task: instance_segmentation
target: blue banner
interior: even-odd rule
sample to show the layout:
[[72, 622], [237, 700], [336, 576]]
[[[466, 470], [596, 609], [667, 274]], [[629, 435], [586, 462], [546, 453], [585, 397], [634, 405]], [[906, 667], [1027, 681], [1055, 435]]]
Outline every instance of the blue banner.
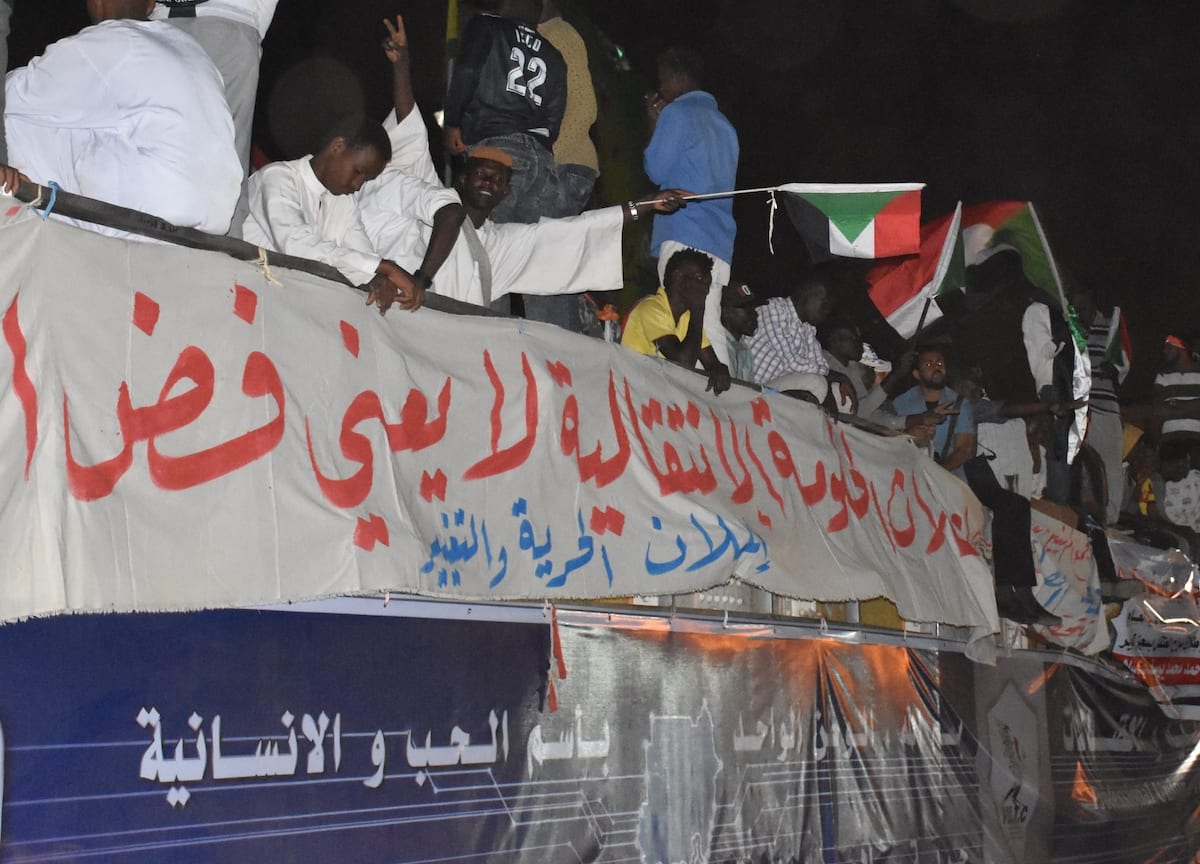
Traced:
[[0, 626], [0, 861], [274, 862], [679, 862], [1008, 862], [1066, 860], [1113, 862], [1185, 860], [1196, 851], [1197, 723], [1167, 720], [1144, 688], [1087, 664], [1023, 651], [992, 667], [974, 664], [942, 643], [877, 644], [823, 637], [805, 626], [705, 622], [618, 610], [561, 612], [557, 637], [543, 609], [361, 600], [311, 604], [302, 611], [224, 611], [177, 614], [67, 616]]

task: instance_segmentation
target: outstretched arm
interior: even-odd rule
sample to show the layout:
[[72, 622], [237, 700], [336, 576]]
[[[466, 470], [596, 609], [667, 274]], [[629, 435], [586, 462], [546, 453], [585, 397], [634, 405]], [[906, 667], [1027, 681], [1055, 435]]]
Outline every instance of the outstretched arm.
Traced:
[[666, 189], [657, 193], [649, 203], [637, 204], [632, 200], [623, 206], [622, 211], [624, 224], [640, 219], [642, 214], [647, 211], [666, 214], [674, 213], [687, 204], [682, 197], [693, 193], [678, 189]]

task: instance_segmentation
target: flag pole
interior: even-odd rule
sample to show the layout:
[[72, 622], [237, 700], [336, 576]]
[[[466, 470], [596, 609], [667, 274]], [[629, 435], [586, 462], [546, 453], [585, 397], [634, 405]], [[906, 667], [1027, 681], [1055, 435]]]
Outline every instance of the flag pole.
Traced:
[[[733, 190], [710, 193], [684, 195], [679, 199], [686, 202], [691, 201], [700, 201], [728, 197], [745, 194], [773, 192], [780, 187], [760, 187], [760, 188]], [[657, 199], [635, 202], [636, 207], [648, 207], [653, 205]]]
[[932, 294], [927, 294], [918, 323], [913, 335], [908, 343], [911, 347], [916, 345], [922, 331], [933, 300]]

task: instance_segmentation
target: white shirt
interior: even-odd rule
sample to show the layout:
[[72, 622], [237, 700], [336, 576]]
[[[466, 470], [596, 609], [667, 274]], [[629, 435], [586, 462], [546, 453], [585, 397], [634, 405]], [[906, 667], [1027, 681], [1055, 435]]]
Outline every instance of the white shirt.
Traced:
[[1043, 454], [1039, 471], [1035, 472], [1033, 458], [1029, 447], [1026, 422], [1020, 418], [1013, 418], [1001, 423], [978, 423], [976, 427], [977, 444], [976, 451], [978, 455], [994, 454], [995, 458], [990, 462], [990, 466], [1000, 485], [1027, 498], [1039, 498], [1043, 496], [1045, 484], [1045, 459]]
[[[253, 27], [258, 31], [260, 42], [264, 37], [273, 19], [278, 0], [206, 0], [195, 7], [197, 17], [217, 16], [243, 23]], [[151, 14], [152, 19], [165, 19], [169, 17], [169, 8], [156, 3], [155, 9]]]
[[1053, 384], [1053, 360], [1062, 346], [1054, 341], [1052, 333], [1049, 308], [1045, 304], [1034, 302], [1027, 307], [1022, 318], [1022, 333], [1030, 371], [1035, 383], [1035, 393], [1041, 394], [1042, 389]]
[[7, 75], [5, 120], [10, 162], [37, 183], [57, 182], [64, 190], [150, 213], [174, 224], [223, 235], [227, 230], [240, 192], [242, 170], [234, 144], [234, 129], [219, 72], [194, 38], [164, 23], [113, 19], [51, 44], [43, 55]]
[[243, 226], [243, 237], [248, 242], [283, 253], [325, 262], [338, 269], [355, 285], [365, 284], [373, 277], [381, 261], [364, 230], [357, 203], [354, 195], [335, 195], [325, 188], [312, 170], [309, 155], [293, 161], [272, 163], [253, 174], [248, 181], [249, 214]]
[[1188, 527], [1195, 531], [1200, 531], [1200, 470], [1193, 469], [1179, 481], [1166, 481], [1165, 492], [1162, 504], [1163, 514], [1167, 520], [1175, 524]]
[[[544, 219], [535, 224], [498, 224], [488, 221], [476, 231], [489, 260], [492, 277], [491, 301], [513, 292], [535, 295], [617, 290], [623, 285], [621, 237], [624, 218], [621, 207], [610, 207], [563, 219]], [[459, 202], [457, 191], [440, 186], [429, 155], [427, 133], [416, 109], [397, 125], [393, 114], [385, 123], [393, 144], [393, 158], [384, 174], [366, 184], [358, 195], [363, 221], [374, 249], [411, 272], [420, 265], [431, 236], [433, 216], [445, 204]], [[433, 292], [478, 305], [485, 303], [478, 266], [464, 237], [460, 237], [434, 279]]]

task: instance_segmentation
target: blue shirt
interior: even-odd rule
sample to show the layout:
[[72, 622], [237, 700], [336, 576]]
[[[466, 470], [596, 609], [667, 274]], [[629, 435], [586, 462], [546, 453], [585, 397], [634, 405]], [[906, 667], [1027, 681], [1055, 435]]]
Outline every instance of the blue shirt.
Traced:
[[[897, 415], [904, 416], [921, 413], [927, 410], [920, 386], [914, 386], [893, 400], [892, 407]], [[962, 434], [974, 434], [976, 430], [973, 410], [970, 400], [962, 399], [954, 429], [955, 436]], [[936, 428], [933, 440], [933, 454], [940, 455], [946, 447], [947, 439], [950, 433], [950, 427], [955, 415], [949, 415]], [[959, 394], [951, 388], [947, 387], [942, 390], [938, 404], [943, 405], [956, 401]], [[953, 451], [952, 443], [948, 450]]]
[[[728, 191], [735, 189], [739, 146], [736, 132], [728, 120], [718, 109], [715, 98], [705, 91], [695, 90], [682, 94], [663, 108], [651, 140], [644, 153], [644, 168], [647, 175], [660, 189], [675, 188], [698, 194]], [[735, 232], [731, 197], [689, 203], [675, 214], [655, 214], [651, 242], [653, 255], [657, 256], [663, 241], [672, 240], [709, 253], [727, 262], [732, 260]]]

